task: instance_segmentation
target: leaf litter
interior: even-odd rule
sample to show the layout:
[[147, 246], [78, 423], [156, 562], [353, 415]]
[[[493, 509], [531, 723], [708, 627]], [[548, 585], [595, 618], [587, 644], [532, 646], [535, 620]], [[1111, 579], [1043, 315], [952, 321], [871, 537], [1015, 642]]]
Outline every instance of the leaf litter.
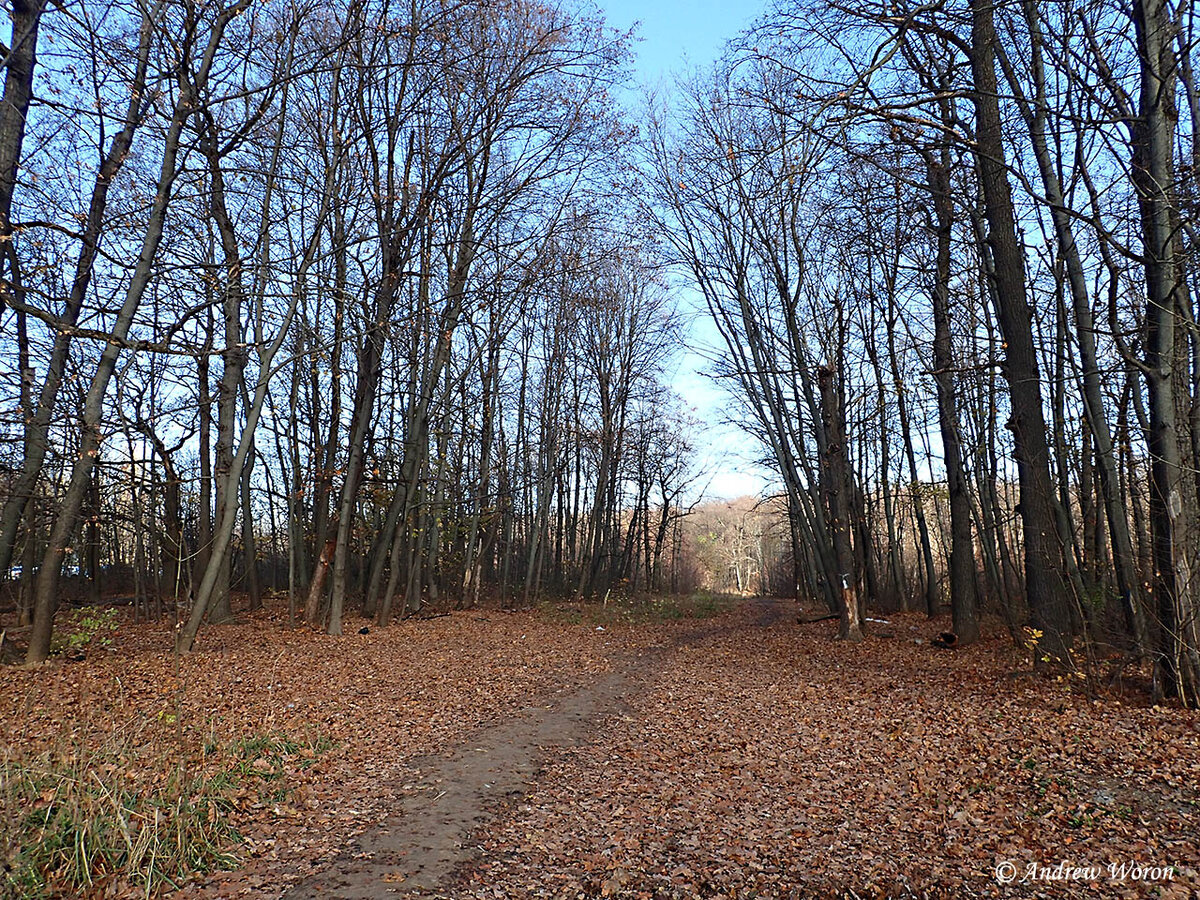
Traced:
[[[499, 897], [1200, 897], [1200, 716], [1118, 695], [1093, 699], [1054, 681], [1012, 677], [1016, 659], [1006, 636], [997, 632], [967, 651], [939, 652], [906, 636], [937, 630], [917, 615], [892, 617], [893, 637], [869, 637], [862, 646], [833, 642], [831, 623], [796, 625], [791, 604], [751, 601], [716, 621], [593, 626], [549, 621], [535, 612], [470, 612], [337, 638], [281, 627], [277, 612], [207, 631], [201, 651], [175, 664], [163, 625], [124, 625], [112, 647], [82, 664], [59, 664], [34, 672], [6, 669], [0, 679], [4, 752], [28, 755], [66, 745], [87, 746], [122, 728], [149, 749], [146, 763], [205, 766], [213, 751], [262, 734], [320, 735], [282, 765], [288, 791], [275, 803], [250, 795], [229, 813], [242, 837], [240, 869], [196, 878], [174, 897], [281, 897], [336, 874], [373, 867], [375, 878], [360, 896]], [[467, 781], [459, 764], [473, 746], [508, 740], [524, 745], [503, 795], [462, 791], [473, 814], [454, 824], [450, 852], [431, 881], [405, 870], [417, 850], [431, 781]], [[1110, 878], [1109, 865], [1170, 866], [1170, 879]], [[379, 832], [400, 833], [387, 856], [376, 857]], [[558, 717], [555, 728], [525, 727], [537, 714]], [[997, 866], [1008, 863], [1018, 875], [1012, 883], [997, 881]], [[607, 680], [614, 687], [598, 699], [586, 690]], [[118, 879], [94, 895], [122, 897]], [[1063, 881], [1073, 868], [1099, 877]]]

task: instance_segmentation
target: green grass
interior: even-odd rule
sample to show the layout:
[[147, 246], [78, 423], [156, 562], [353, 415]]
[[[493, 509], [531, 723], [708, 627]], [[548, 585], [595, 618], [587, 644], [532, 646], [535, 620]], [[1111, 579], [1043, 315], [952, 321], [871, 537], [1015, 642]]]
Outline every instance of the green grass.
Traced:
[[117, 610], [112, 607], [86, 610], [72, 617], [64, 617], [64, 625], [56, 629], [51, 645], [51, 652], [57, 655], [61, 654], [74, 655], [94, 647], [101, 648], [111, 646], [112, 636], [120, 622]]
[[581, 602], [545, 601], [539, 607], [539, 613], [546, 620], [562, 624], [595, 626], [644, 625], [687, 619], [707, 619], [726, 613], [742, 602], [742, 598], [700, 591], [689, 595], [654, 595], [633, 597], [608, 595], [607, 601], [603, 599]]
[[122, 777], [76, 761], [56, 762], [44, 758], [28, 764], [6, 763], [2, 769], [9, 814], [4, 822], [6, 858], [3, 886], [6, 896], [25, 898], [72, 896], [110, 878], [122, 878], [148, 897], [162, 886], [178, 886], [189, 874], [234, 866], [237, 858], [227, 849], [241, 840], [229, 821], [232, 801], [221, 783], [175, 776], [145, 794], [126, 783]]
[[147, 899], [165, 887], [178, 887], [195, 875], [237, 865], [236, 847], [243, 841], [230, 819], [239, 798], [258, 796], [260, 803], [280, 803], [291, 793], [285, 764], [304, 769], [333, 744], [325, 739], [299, 740], [281, 735], [253, 735], [224, 748], [210, 743], [203, 755], [216, 758], [203, 775], [188, 774], [165, 747], [156, 760], [159, 776], [148, 775], [145, 748], [115, 741], [95, 752], [73, 747], [26, 760], [0, 759], [0, 835], [4, 856], [0, 866], [0, 898], [27, 900], [76, 896], [110, 882], [124, 883]]

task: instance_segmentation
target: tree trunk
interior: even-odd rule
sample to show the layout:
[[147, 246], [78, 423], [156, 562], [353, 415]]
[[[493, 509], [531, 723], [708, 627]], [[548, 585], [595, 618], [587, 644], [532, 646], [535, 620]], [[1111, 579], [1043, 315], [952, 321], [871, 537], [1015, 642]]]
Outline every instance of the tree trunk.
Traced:
[[971, 66], [974, 82], [971, 99], [975, 107], [977, 162], [984, 199], [997, 317], [1004, 340], [1003, 372], [1009, 388], [1014, 452], [1018, 468], [1027, 598], [1034, 628], [1040, 632], [1039, 653], [1060, 664], [1071, 666], [1070, 645], [1074, 630], [1058, 540], [1040, 377], [1025, 283], [1024, 254], [1019, 243], [1006, 161], [995, 68], [995, 35], [992, 0], [971, 0], [972, 22]]
[[[210, 115], [204, 114], [207, 125], [204, 141], [210, 180], [210, 208], [220, 237], [224, 268], [223, 301], [225, 349], [221, 352], [223, 367], [217, 390], [217, 437], [214, 469], [216, 516], [215, 529], [218, 533], [225, 527], [222, 518], [226, 509], [237, 509], [226, 501], [226, 491], [238, 491], [241, 481], [229, 478], [234, 456], [234, 434], [239, 396], [242, 392], [248, 353], [242, 339], [241, 317], [245, 299], [243, 276], [244, 268], [235, 227], [226, 207], [224, 173], [221, 168], [220, 147], [221, 137]], [[227, 552], [220, 557], [208, 560], [208, 565], [218, 567], [216, 586], [209, 613], [211, 621], [222, 622], [232, 618], [231, 598], [232, 554]]]
[[257, 556], [258, 552], [254, 528], [252, 501], [252, 475], [255, 459], [255, 452], [253, 444], [243, 470], [240, 487], [241, 502], [242, 540], [245, 578], [249, 609], [253, 612], [262, 608], [262, 591], [258, 573]]
[[1196, 566], [1194, 486], [1183, 449], [1191, 445], [1186, 436], [1188, 392], [1186, 342], [1176, 324], [1184, 298], [1174, 219], [1173, 139], [1178, 113], [1174, 105], [1175, 81], [1171, 15], [1164, 0], [1136, 0], [1132, 12], [1140, 59], [1139, 113], [1133, 131], [1133, 178], [1140, 205], [1147, 288], [1145, 375], [1149, 402], [1149, 432], [1146, 439], [1151, 459], [1150, 521], [1153, 541], [1155, 577], [1154, 591], [1160, 626], [1156, 673], [1157, 687], [1191, 707], [1200, 706], [1200, 644], [1192, 574]]
[[[143, 17], [139, 39], [138, 61], [131, 98], [122, 129], [112, 142], [102, 162], [91, 195], [69, 298], [61, 320], [66, 327], [57, 329], [35, 411], [25, 422], [25, 449], [20, 473], [9, 492], [0, 521], [0, 571], [7, 571], [22, 516], [44, 466], [50, 428], [58, 395], [66, 370], [72, 338], [69, 328], [77, 322], [92, 279], [94, 263], [99, 251], [109, 188], [128, 156], [134, 133], [148, 107], [143, 101], [154, 19], [149, 9]], [[10, 51], [7, 61], [5, 97], [0, 106], [0, 239], [4, 240], [11, 254], [0, 254], [5, 259], [16, 261], [12, 243], [7, 239], [11, 230], [11, 205], [32, 82], [37, 24], [46, 3], [13, 3], [13, 32], [23, 36]], [[0, 306], [12, 299], [8, 282], [15, 272], [0, 277]], [[19, 285], [13, 285], [15, 297], [20, 295]]]
[[853, 552], [850, 539], [847, 462], [842, 411], [834, 381], [835, 373], [831, 367], [822, 366], [818, 371], [821, 405], [821, 421], [825, 436], [826, 451], [822, 459], [822, 478], [826, 501], [829, 511], [829, 522], [840, 582], [837, 588], [839, 600], [839, 639], [857, 642], [863, 639]]
[[111, 339], [104, 347], [84, 401], [80, 454], [73, 464], [71, 474], [39, 573], [36, 587], [34, 619], [26, 663], [40, 663], [48, 657], [57, 602], [58, 580], [65, 551], [74, 532], [92, 469], [99, 455], [102, 441], [101, 423], [104, 399], [121, 350], [150, 281], [153, 266], [163, 235], [163, 228], [174, 183], [179, 171], [177, 163], [184, 124], [193, 113], [198, 91], [203, 90], [225, 27], [232, 18], [248, 6], [250, 0], [240, 0], [216, 17], [198, 72], [192, 80], [182, 77], [170, 126], [163, 140], [163, 154], [157, 188], [136, 265], [115, 322]]
[[1095, 457], [1109, 530], [1117, 587], [1121, 596], [1127, 627], [1138, 653], [1147, 645], [1141, 584], [1136, 571], [1128, 514], [1120, 493], [1112, 438], [1102, 396], [1101, 380], [1096, 347], [1094, 317], [1082, 259], [1076, 242], [1061, 180], [1047, 140], [1047, 101], [1038, 4], [1026, 0], [1024, 8], [1031, 44], [1031, 74], [1035, 91], [1031, 98], [1021, 97], [1018, 76], [1005, 64], [1005, 70], [1010, 84], [1018, 95], [1018, 106], [1027, 125], [1062, 259], [1065, 265], [1080, 356], [1082, 391], [1086, 413], [1086, 422], [1095, 442]]
[[936, 237], [936, 265], [932, 296], [934, 326], [933, 365], [937, 396], [938, 417], [949, 496], [951, 543], [949, 556], [951, 605], [954, 631], [958, 645], [967, 645], [978, 639], [979, 631], [970, 501], [962, 459], [959, 434], [950, 309], [951, 244], [954, 214], [951, 193], [949, 147], [943, 143], [938, 148], [939, 158], [927, 157], [928, 185], [933, 202]]

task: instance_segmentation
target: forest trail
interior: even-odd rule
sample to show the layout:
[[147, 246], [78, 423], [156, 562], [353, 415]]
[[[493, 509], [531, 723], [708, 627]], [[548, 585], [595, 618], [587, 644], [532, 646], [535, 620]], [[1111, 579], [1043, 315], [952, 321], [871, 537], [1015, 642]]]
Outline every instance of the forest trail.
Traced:
[[[1096, 897], [1189, 897], [1200, 888], [1194, 833], [1200, 826], [1200, 718], [1177, 711], [1089, 699], [1065, 685], [1010, 676], [1020, 661], [998, 627], [969, 654], [931, 649], [924, 616], [899, 614], [857, 646], [830, 640], [837, 623], [796, 624], [792, 602], [752, 600], [714, 619], [615, 627], [600, 634], [594, 623], [573, 625], [578, 645], [608, 646], [605, 667], [572, 679], [568, 669], [475, 728], [461, 731], [438, 752], [413, 753], [403, 764], [384, 812], [358, 832], [343, 833], [337, 851], [295, 866], [295, 851], [259, 863], [258, 876], [224, 875], [216, 897], [465, 900], [496, 898], [666, 898], [867, 896], [948, 898], [1045, 896], [1046, 884], [1024, 879], [1029, 866], [1071, 862], [1101, 867], [1088, 884]], [[1106, 874], [1108, 863], [1174, 867], [1169, 881], [1114, 879]], [[1006, 862], [1019, 868], [1016, 884], [996, 881]]]
[[[470, 837], [536, 789], [538, 775], [549, 756], [588, 742], [612, 717], [629, 717], [631, 696], [647, 688], [680, 647], [694, 647], [731, 625], [720, 619], [718, 624], [699, 624], [662, 642], [616, 656], [614, 671], [575, 691], [565, 691], [547, 702], [526, 707], [515, 718], [475, 733], [448, 754], [428, 756], [410, 762], [420, 778], [404, 786], [404, 797], [387, 820], [356, 838], [327, 867], [284, 894], [285, 900], [382, 900], [399, 897], [437, 897], [452, 889], [457, 871], [480, 852]], [[767, 626], [783, 616], [782, 601], [759, 600], [758, 624]]]
[[[203, 784], [219, 783], [237, 868], [197, 874], [162, 900], [317, 900], [559, 898], [665, 900], [854, 896], [952, 898], [1077, 896], [1062, 886], [1024, 879], [1029, 866], [1096, 866], [1088, 897], [1200, 897], [1200, 713], [1150, 705], [1139, 688], [1087, 694], [1076, 682], [1028, 677], [1029, 660], [996, 621], [968, 651], [939, 651], [928, 640], [946, 625], [909, 612], [870, 626], [863, 644], [833, 641], [837, 622], [798, 624], [791, 601], [722, 601], [719, 605], [614, 607], [571, 605], [507, 612], [482, 608], [336, 638], [281, 626], [278, 608], [205, 633], [204, 651], [177, 661], [169, 652], [169, 624], [126, 625], [111, 648], [37, 672], [11, 667], [0, 684], [0, 737], [39, 765], [68, 746], [81, 746], [130, 788], [168, 784], [182, 762]], [[1169, 881], [1108, 876], [1109, 864], [1171, 872]], [[103, 885], [104, 897], [146, 896], [137, 884]], [[1018, 880], [1001, 885], [996, 874], [1016, 871]]]

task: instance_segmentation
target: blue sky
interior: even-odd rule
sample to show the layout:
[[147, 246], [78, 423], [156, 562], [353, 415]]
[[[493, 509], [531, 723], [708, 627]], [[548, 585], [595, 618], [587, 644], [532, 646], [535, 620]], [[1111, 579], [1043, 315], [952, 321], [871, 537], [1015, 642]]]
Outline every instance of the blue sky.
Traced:
[[[642, 84], [668, 93], [674, 76], [709, 65], [720, 53], [726, 41], [747, 27], [765, 8], [764, 0], [728, 3], [703, 0], [699, 2], [615, 0], [596, 0], [610, 25], [625, 31], [636, 26], [636, 75]], [[697, 487], [707, 486], [706, 497], [730, 499], [747, 494], [759, 494], [768, 486], [768, 477], [750, 462], [762, 449], [733, 426], [724, 424], [726, 399], [715, 383], [704, 375], [706, 349], [720, 339], [705, 315], [696, 317], [688, 342], [697, 348], [681, 354], [671, 383], [695, 417], [708, 424], [705, 432], [694, 436], [700, 463], [707, 471]], [[690, 308], [701, 301], [689, 291], [679, 297], [681, 304]]]
[[638, 2], [634, 0], [596, 0], [610, 25], [626, 31], [638, 21], [637, 68], [641, 80], [651, 86], [669, 85], [671, 76], [693, 66], [704, 66], [716, 58], [726, 41], [748, 26], [765, 9], [762, 0], [735, 2], [660, 0], [656, 2]]

